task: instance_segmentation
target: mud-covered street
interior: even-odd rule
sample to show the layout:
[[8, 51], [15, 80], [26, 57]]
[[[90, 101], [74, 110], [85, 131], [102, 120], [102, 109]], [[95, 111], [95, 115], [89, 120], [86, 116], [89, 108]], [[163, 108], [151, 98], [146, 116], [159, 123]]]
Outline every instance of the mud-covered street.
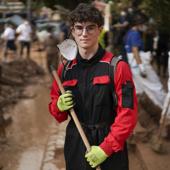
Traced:
[[[59, 124], [55, 121], [49, 113], [48, 108], [50, 88], [51, 82], [51, 78], [46, 70], [45, 52], [37, 52], [35, 47], [32, 50], [32, 59], [45, 70], [45, 75], [32, 78], [31, 83], [25, 86], [23, 94], [27, 97], [19, 99], [17, 103], [7, 106], [6, 105], [4, 116], [11, 116], [12, 122], [5, 128], [7, 141], [0, 144], [0, 169], [3, 170], [65, 170], [65, 164], [63, 156], [63, 150], [65, 131], [65, 127], [67, 122]], [[148, 167], [148, 162], [156, 160], [160, 162], [160, 164], [166, 160], [168, 161], [169, 149], [167, 154], [162, 156], [158, 154], [156, 154], [151, 150], [149, 145], [141, 144], [143, 145], [137, 145], [137, 148], [129, 148], [129, 154], [130, 170], [153, 170], [153, 166], [154, 168], [155, 170], [160, 170], [160, 169], [155, 169], [157, 166], [152, 164], [152, 168]], [[162, 170], [167, 170], [170, 164], [165, 164], [167, 165], [161, 167]], [[169, 143], [167, 143], [167, 148], [169, 147]]]
[[[28, 95], [28, 98], [21, 99], [15, 104], [11, 105], [6, 108], [5, 116], [11, 116], [12, 123], [5, 128], [6, 134], [7, 142], [0, 145], [0, 166], [2, 170], [38, 170], [45, 169], [64, 170], [63, 145], [64, 144], [65, 128], [67, 122], [60, 124], [56, 123], [49, 113], [48, 109], [50, 86], [50, 77], [46, 72], [46, 75], [42, 77], [37, 77], [33, 79], [34, 83], [29, 85], [24, 88], [24, 94]], [[45, 57], [44, 53], [34, 52], [34, 49], [32, 49], [33, 59], [35, 61], [45, 69], [46, 69], [45, 62]], [[141, 170], [139, 161], [134, 154], [130, 154], [130, 160], [134, 160], [130, 162], [131, 170]]]
[[[49, 93], [49, 87], [47, 84], [47, 80], [44, 80], [49, 76], [45, 76], [41, 77], [36, 77], [33, 81], [35, 82], [29, 85], [24, 88], [24, 93], [29, 96], [24, 99], [20, 99], [17, 103], [9, 106], [7, 106], [5, 114], [7, 116], [11, 116], [12, 122], [7, 126], [5, 130], [6, 134], [7, 142], [1, 145], [0, 150], [1, 150], [0, 159], [0, 166], [4, 170], [25, 170], [29, 169], [36, 170], [40, 169], [42, 159], [45, 147], [49, 134], [49, 130], [52, 120], [51, 116], [50, 116], [48, 111]], [[40, 59], [38, 64], [41, 64]]]
[[10, 108], [8, 112], [12, 117], [12, 123], [6, 130], [7, 139], [7, 143], [2, 146], [0, 158], [2, 166], [4, 166], [4, 169], [9, 170], [13, 169], [14, 170], [30, 169], [35, 170], [40, 168], [41, 162], [43, 155], [44, 148], [47, 141], [48, 136], [48, 132], [51, 121], [50, 117], [48, 113], [47, 105], [48, 101], [48, 89], [41, 84], [30, 86], [25, 89], [37, 96], [32, 99], [26, 99], [21, 101], [16, 105]]
[[[54, 166], [52, 166], [60, 169], [58, 170], [64, 170], [63, 147], [63, 144], [65, 124], [60, 125], [55, 123], [51, 116], [50, 116], [48, 111], [49, 93], [49, 89], [44, 82], [46, 80], [41, 80], [35, 85], [31, 85], [26, 88], [27, 93], [33, 93], [36, 97], [29, 99], [23, 99], [16, 105], [11, 107], [8, 112], [12, 117], [13, 122], [6, 130], [7, 139], [7, 143], [1, 146], [0, 162], [3, 167], [3, 170], [39, 170], [44, 167], [51, 167], [51, 164], [45, 163], [45, 157], [48, 151], [50, 141], [50, 137], [53, 138], [52, 141], [56, 140], [56, 144], [54, 145], [55, 149], [55, 154], [51, 162], [55, 161]], [[129, 157], [134, 160], [131, 163], [131, 170], [141, 170], [139, 161], [132, 152]]]

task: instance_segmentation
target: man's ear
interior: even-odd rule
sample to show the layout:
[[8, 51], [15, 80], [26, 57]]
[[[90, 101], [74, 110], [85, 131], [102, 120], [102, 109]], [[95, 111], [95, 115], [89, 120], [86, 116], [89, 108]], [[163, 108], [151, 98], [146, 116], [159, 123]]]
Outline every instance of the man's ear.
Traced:
[[75, 34], [73, 30], [73, 27], [71, 27], [70, 32], [71, 30], [70, 34], [72, 38], [75, 38]]

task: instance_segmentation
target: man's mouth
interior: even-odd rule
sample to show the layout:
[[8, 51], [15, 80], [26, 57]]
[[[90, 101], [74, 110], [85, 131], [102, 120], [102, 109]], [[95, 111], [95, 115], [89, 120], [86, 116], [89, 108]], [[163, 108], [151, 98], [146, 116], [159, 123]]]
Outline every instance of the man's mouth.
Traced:
[[80, 41], [84, 42], [85, 40], [85, 42], [90, 40], [88, 39], [81, 39]]

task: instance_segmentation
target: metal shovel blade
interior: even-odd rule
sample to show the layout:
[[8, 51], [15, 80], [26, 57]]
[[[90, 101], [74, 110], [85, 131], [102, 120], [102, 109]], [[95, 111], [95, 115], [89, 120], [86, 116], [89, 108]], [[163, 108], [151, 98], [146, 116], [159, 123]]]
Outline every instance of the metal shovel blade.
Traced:
[[57, 46], [59, 49], [61, 54], [65, 59], [70, 61], [74, 59], [76, 57], [77, 53], [77, 45], [75, 41], [71, 39], [67, 39], [65, 40], [60, 44], [57, 45]]

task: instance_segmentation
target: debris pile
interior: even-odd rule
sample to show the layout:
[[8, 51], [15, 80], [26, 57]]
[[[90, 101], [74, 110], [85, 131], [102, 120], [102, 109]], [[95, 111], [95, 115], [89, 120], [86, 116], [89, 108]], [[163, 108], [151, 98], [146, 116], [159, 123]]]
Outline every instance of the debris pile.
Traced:
[[[139, 142], [148, 143], [152, 150], [158, 153], [165, 153], [167, 147], [165, 143], [169, 141], [170, 137], [170, 126], [168, 120], [165, 116], [164, 118], [167, 119], [165, 122], [161, 121], [162, 120], [163, 110], [157, 105], [144, 93], [143, 93], [139, 95], [138, 96], [138, 122], [137, 127], [135, 133], [135, 142], [137, 141]], [[167, 121], [167, 123], [165, 123], [166, 121]]]
[[154, 102], [145, 94], [147, 93], [143, 93], [139, 96], [138, 97], [138, 102], [139, 104], [138, 109], [140, 110], [139, 115], [139, 121], [141, 125], [145, 128], [148, 128], [152, 124], [159, 125], [159, 121], [161, 117], [161, 112], [162, 110], [158, 105], [154, 104]]
[[5, 134], [1, 132], [5, 130], [4, 129], [5, 125], [8, 120], [5, 120], [3, 114], [5, 111], [6, 106], [8, 106], [12, 104], [14, 104], [20, 99], [24, 97], [25, 98], [26, 97], [24, 93], [24, 87], [29, 84], [35, 82], [35, 80], [34, 79], [39, 76], [43, 76], [45, 73], [43, 69], [35, 62], [32, 60], [25, 59], [23, 60], [16, 60], [8, 63], [4, 63], [0, 65], [0, 128], [2, 131], [0, 130], [0, 139], [2, 138], [2, 134]]

